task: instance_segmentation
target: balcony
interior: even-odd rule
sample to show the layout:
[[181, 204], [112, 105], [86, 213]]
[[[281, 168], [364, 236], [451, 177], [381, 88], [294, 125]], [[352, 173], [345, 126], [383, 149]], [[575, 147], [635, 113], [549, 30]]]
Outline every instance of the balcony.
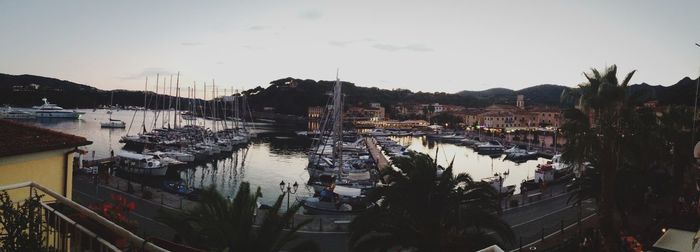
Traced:
[[[0, 208], [0, 250], [16, 250], [69, 251], [168, 251], [144, 239], [92, 211], [53, 191], [33, 182], [25, 182], [0, 187], [0, 193], [16, 198], [26, 198], [19, 200], [15, 199], [11, 208], [8, 204], [3, 204]], [[9, 212], [20, 213], [26, 213], [12, 217]], [[25, 211], [16, 211], [21, 209]]]

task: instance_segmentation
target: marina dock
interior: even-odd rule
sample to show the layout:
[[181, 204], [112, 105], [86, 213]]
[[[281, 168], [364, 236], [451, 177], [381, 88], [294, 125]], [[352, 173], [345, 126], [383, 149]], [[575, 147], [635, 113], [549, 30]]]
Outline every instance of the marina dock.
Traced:
[[86, 160], [82, 160], [82, 166], [85, 167], [91, 167], [103, 165], [108, 165], [116, 161], [116, 158], [114, 157], [106, 157], [108, 158], [94, 159]]
[[368, 149], [372, 157], [376, 163], [378, 168], [380, 172], [391, 167], [390, 163], [387, 159], [382, 153], [380, 149], [379, 151], [378, 145], [375, 138], [373, 137], [365, 137], [365, 141]]

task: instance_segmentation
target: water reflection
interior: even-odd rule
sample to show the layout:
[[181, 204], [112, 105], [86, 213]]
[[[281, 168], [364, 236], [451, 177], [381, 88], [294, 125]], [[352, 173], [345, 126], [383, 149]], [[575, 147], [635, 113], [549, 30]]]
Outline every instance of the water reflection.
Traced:
[[469, 173], [474, 179], [481, 179], [494, 176], [496, 174], [508, 174], [505, 178], [504, 185], [516, 185], [516, 193], [519, 189], [519, 186], [522, 181], [534, 177], [534, 172], [537, 164], [545, 163], [548, 159], [540, 158], [520, 163], [516, 163], [511, 161], [503, 160], [504, 155], [489, 156], [487, 155], [480, 155], [469, 147], [436, 141], [423, 136], [421, 137], [392, 137], [392, 139], [412, 150], [428, 154], [437, 161], [439, 165], [446, 166], [454, 159], [454, 169], [456, 173], [465, 172]]
[[[263, 194], [262, 203], [272, 204], [281, 193], [278, 186], [280, 181], [297, 181], [303, 185], [308, 179], [308, 174], [305, 169], [307, 164], [305, 151], [310, 145], [310, 140], [298, 137], [293, 132], [300, 129], [280, 128], [268, 123], [249, 124], [250, 128], [254, 127], [259, 136], [246, 148], [236, 150], [231, 155], [203, 164], [175, 169], [170, 169], [165, 178], [147, 178], [118, 173], [115, 174], [152, 187], [160, 187], [166, 180], [180, 180], [191, 188], [204, 188], [212, 184], [226, 196], [233, 197], [241, 181], [249, 181], [253, 187], [260, 186]], [[101, 129], [100, 122], [108, 120], [109, 115], [103, 110], [80, 110], [85, 112], [81, 120], [65, 120], [55, 119], [22, 121], [24, 123], [85, 137], [94, 143], [85, 147], [90, 153], [85, 159], [91, 159], [93, 150], [97, 159], [108, 157], [113, 149], [115, 153], [121, 150], [124, 144], [119, 143], [119, 139], [126, 134], [135, 134], [141, 130], [141, 125], [145, 124], [148, 130], [155, 125], [159, 126], [163, 124], [161, 115], [155, 124], [153, 112], [146, 113], [145, 122], [141, 111], [114, 111], [112, 118], [126, 121], [127, 129]], [[301, 187], [296, 195], [303, 196], [313, 193], [309, 188]], [[212, 127], [213, 122], [207, 120], [203, 122], [208, 127]]]

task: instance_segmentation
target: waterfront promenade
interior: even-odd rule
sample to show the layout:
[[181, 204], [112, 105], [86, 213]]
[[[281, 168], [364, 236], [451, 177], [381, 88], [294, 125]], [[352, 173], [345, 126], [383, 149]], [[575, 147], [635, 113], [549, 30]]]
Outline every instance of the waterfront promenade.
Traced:
[[[570, 195], [564, 189], [562, 185], [549, 187], [549, 191], [543, 192], [540, 198], [530, 200], [520, 195], [514, 195], [513, 198], [525, 199], [518, 207], [504, 209], [501, 216], [507, 223], [511, 225], [516, 235], [516, 243], [505, 248], [511, 249], [541, 241], [542, 237], [546, 237], [561, 232], [561, 228], [566, 228], [577, 222], [579, 217], [583, 220], [594, 214], [596, 210], [594, 202], [590, 200], [584, 202], [581, 207], [575, 207], [566, 203]], [[74, 179], [73, 199], [84, 205], [94, 204], [110, 199], [110, 193], [118, 193], [126, 196], [128, 200], [136, 203], [137, 207], [135, 211], [131, 213], [131, 217], [139, 223], [139, 234], [147, 237], [151, 236], [169, 240], [173, 239], [175, 232], [169, 227], [155, 220], [159, 208], [166, 208], [177, 211], [195, 206], [196, 202], [184, 200], [181, 208], [179, 196], [163, 192], [153, 188], [143, 188], [147, 190], [153, 190], [155, 196], [148, 200], [139, 195], [125, 192], [126, 188], [118, 177], [111, 177], [109, 184], [103, 184], [96, 185], [90, 176], [79, 175]], [[301, 238], [316, 241], [323, 251], [347, 251], [348, 228], [353, 216], [325, 216], [297, 214], [294, 219], [295, 224], [311, 218], [311, 223], [303, 227], [299, 232]], [[140, 185], [136, 183], [131, 183], [137, 193], [141, 190]], [[120, 185], [118, 190], [115, 185]], [[261, 211], [259, 216], [265, 213]]]

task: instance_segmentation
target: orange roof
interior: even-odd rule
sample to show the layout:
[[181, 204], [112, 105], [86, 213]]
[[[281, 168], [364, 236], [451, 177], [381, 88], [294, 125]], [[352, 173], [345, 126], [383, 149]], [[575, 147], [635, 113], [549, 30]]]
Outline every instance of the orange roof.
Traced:
[[92, 142], [83, 137], [76, 136], [38, 127], [26, 125], [7, 120], [0, 120], [0, 157], [48, 151], [88, 145], [92, 144]]

